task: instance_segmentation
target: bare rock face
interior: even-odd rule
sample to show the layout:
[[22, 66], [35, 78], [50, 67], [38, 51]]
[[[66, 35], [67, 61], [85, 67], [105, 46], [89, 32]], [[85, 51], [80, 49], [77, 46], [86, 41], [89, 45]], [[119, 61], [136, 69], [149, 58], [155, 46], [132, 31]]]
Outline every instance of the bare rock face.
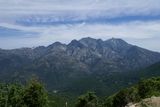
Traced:
[[134, 104], [131, 103], [125, 106], [126, 107], [160, 107], [160, 97], [153, 97], [145, 99], [138, 103]]

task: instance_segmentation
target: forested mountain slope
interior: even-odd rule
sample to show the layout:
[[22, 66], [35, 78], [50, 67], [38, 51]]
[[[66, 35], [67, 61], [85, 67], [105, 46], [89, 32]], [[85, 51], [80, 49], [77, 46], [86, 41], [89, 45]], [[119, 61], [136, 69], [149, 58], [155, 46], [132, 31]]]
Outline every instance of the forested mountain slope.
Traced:
[[[63, 44], [59, 42], [56, 42], [46, 47], [42, 46], [34, 48], [26, 48], [9, 50], [5, 50], [1, 49], [0, 52], [0, 80], [9, 82], [18, 81], [24, 82], [33, 76], [37, 77], [45, 83], [47, 88], [51, 91], [58, 90], [58, 92], [67, 93], [80, 94], [88, 90], [92, 90], [98, 92], [101, 96], [103, 93], [110, 94], [122, 88], [135, 83], [142, 77], [149, 77], [153, 75], [159, 75], [159, 70], [151, 70], [155, 67], [150, 67], [146, 69], [142, 72], [138, 71], [155, 63], [160, 61], [160, 53], [151, 51], [129, 44], [123, 40], [114, 38], [104, 41], [100, 39], [87, 38], [83, 38], [79, 40], [74, 40], [67, 44]], [[116, 89], [113, 87], [117, 87]]]

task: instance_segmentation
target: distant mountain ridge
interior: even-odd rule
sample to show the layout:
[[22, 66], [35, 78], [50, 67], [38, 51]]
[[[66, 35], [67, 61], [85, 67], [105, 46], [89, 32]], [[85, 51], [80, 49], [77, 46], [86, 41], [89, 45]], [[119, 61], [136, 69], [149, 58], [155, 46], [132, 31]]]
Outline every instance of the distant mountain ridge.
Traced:
[[[14, 55], [18, 57], [25, 57], [25, 59], [30, 60], [41, 59], [48, 57], [55, 56], [63, 56], [67, 57], [84, 64], [88, 67], [91, 68], [102, 66], [108, 67], [109, 67], [110, 71], [121, 71], [118, 66], [124, 67], [123, 68], [123, 70], [132, 70], [142, 68], [150, 65], [155, 63], [156, 62], [160, 61], [160, 53], [153, 52], [133, 45], [129, 44], [123, 40], [114, 38], [104, 41], [100, 39], [95, 39], [88, 37], [87, 38], [83, 38], [79, 40], [73, 40], [68, 44], [63, 44], [59, 42], [56, 42], [52, 44], [47, 47], [42, 46], [34, 48], [35, 49], [27, 48], [8, 50], [0, 50], [1, 55]], [[93, 72], [96, 69], [92, 69]], [[2, 58], [0, 57], [3, 60], [3, 56]], [[106, 72], [105, 68], [104, 71]], [[111, 67], [108, 66], [113, 66]]]
[[50, 89], [63, 89], [63, 87], [69, 86], [74, 83], [72, 81], [81, 80], [87, 77], [85, 76], [90, 76], [94, 81], [98, 80], [91, 77], [91, 75], [101, 75], [97, 78], [101, 78], [101, 76], [106, 76], [111, 73], [120, 72], [133, 71], [144, 68], [153, 64], [160, 61], [160, 53], [147, 50], [134, 45], [129, 44], [121, 39], [113, 38], [104, 41], [100, 39], [96, 39], [88, 37], [87, 38], [83, 38], [79, 40], [73, 40], [68, 44], [63, 44], [59, 42], [56, 42], [46, 47], [41, 46], [34, 48], [27, 48], [7, 50], [0, 49], [0, 74], [1, 80], [13, 81], [15, 80], [19, 81], [23, 81], [31, 77], [31, 75], [36, 75], [50, 87]]

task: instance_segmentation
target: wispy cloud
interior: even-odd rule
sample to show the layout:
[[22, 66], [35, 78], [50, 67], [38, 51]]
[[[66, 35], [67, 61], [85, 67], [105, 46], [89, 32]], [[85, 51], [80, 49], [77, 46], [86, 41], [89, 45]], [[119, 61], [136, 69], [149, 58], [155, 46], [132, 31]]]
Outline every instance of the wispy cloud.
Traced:
[[[52, 26], [33, 26], [35, 27], [29, 26], [31, 27], [25, 26], [16, 25], [4, 24], [0, 24], [2, 26], [12, 29], [16, 29], [20, 30], [24, 32], [33, 32], [37, 33], [37, 36], [33, 35], [29, 38], [19, 38], [21, 37], [15, 38], [17, 37], [11, 39], [12, 43], [7, 45], [3, 44], [4, 47], [5, 45], [5, 48], [12, 48], [22, 46], [28, 46], [47, 45], [54, 42], [58, 40], [59, 41], [66, 43], [70, 42], [73, 39], [79, 39], [88, 36], [95, 38], [101, 38], [105, 40], [106, 39], [113, 37], [122, 38], [126, 40], [143, 40], [148, 39], [152, 40], [159, 37], [160, 32], [159, 27], [160, 29], [160, 21], [153, 21], [149, 22], [131, 22], [119, 24], [114, 24], [116, 25], [110, 24], [88, 24], [84, 23], [71, 25], [70, 24], [66, 25]], [[4, 36], [2, 40], [2, 38], [0, 39], [1, 47], [4, 40], [8, 39], [8, 37], [4, 38]], [[144, 44], [145, 45], [141, 46], [147, 48], [145, 42]]]
[[[0, 26], [6, 28], [7, 30], [0, 33], [0, 47], [5, 48], [30, 47], [40, 45], [47, 45], [56, 41], [60, 41], [66, 43], [73, 39], [79, 39], [88, 36], [96, 38], [109, 39], [107, 38], [113, 37], [122, 38], [132, 43], [138, 44], [143, 47], [151, 49], [160, 51], [160, 43], [156, 41], [160, 40], [159, 36], [160, 32], [160, 0], [78, 0], [80, 1], [74, 0], [0, 0]], [[157, 42], [157, 46], [153, 45]], [[13, 33], [16, 36], [12, 36]], [[149, 44], [149, 39], [150, 41], [151, 44]]]
[[55, 18], [59, 18], [63, 19], [67, 16], [68, 17], [75, 17], [79, 19], [83, 19], [97, 17], [105, 17], [110, 18], [123, 16], [152, 15], [160, 15], [159, 10], [160, 12], [160, 1], [158, 0], [110, 0], [79, 0], [81, 1], [73, 0], [25, 0], [0, 0], [0, 16], [8, 18], [13, 17], [19, 17], [25, 15], [49, 14], [49, 15], [54, 14], [51, 16], [55, 16]]

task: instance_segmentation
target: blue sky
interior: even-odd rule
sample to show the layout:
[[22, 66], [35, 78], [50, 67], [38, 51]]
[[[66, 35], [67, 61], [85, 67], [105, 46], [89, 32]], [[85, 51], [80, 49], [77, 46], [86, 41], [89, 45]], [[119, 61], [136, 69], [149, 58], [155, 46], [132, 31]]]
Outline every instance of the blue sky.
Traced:
[[9, 49], [24, 47], [33, 47], [41, 45], [48, 45], [56, 41], [67, 43], [74, 39], [78, 39], [86, 37], [100, 38], [104, 40], [108, 39], [112, 37], [121, 38], [125, 40], [130, 43], [152, 50], [160, 52], [160, 0], [0, 0], [0, 48]]

